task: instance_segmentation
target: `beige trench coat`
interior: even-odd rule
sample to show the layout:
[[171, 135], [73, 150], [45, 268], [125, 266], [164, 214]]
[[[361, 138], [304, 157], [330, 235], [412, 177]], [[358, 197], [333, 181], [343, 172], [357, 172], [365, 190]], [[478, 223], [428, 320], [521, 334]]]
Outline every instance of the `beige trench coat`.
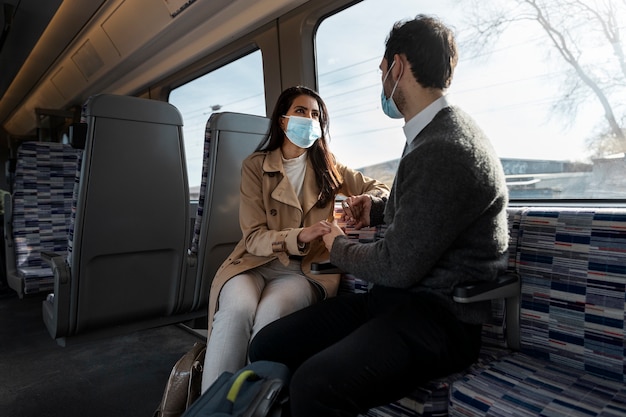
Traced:
[[[340, 278], [339, 274], [329, 274], [315, 275], [311, 274], [311, 263], [329, 259], [329, 254], [321, 240], [312, 242], [301, 251], [298, 246], [297, 237], [303, 227], [311, 225], [321, 220], [333, 218], [334, 206], [333, 201], [322, 208], [315, 207], [319, 193], [312, 166], [308, 158], [302, 193], [303, 204], [301, 204], [284, 171], [281, 151], [279, 149], [269, 152], [255, 152], [242, 163], [241, 197], [239, 215], [243, 238], [219, 268], [212, 282], [209, 301], [208, 334], [211, 333], [213, 317], [218, 308], [218, 300], [222, 286], [232, 277], [278, 258], [285, 266], [289, 261], [289, 255], [305, 256], [302, 260], [302, 271], [319, 290], [322, 298], [330, 297], [336, 295]], [[337, 168], [343, 179], [343, 184], [338, 193], [348, 196], [367, 194], [380, 197], [388, 195], [389, 190], [387, 186], [337, 162]]]

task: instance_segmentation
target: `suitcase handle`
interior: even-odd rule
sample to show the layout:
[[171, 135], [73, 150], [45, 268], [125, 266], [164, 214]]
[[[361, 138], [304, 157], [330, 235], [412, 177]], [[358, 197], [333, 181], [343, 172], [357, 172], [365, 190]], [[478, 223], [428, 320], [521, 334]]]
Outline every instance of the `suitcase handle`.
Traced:
[[246, 370], [242, 372], [237, 377], [233, 383], [227, 394], [227, 400], [234, 403], [244, 382], [250, 378], [257, 375], [251, 370]]

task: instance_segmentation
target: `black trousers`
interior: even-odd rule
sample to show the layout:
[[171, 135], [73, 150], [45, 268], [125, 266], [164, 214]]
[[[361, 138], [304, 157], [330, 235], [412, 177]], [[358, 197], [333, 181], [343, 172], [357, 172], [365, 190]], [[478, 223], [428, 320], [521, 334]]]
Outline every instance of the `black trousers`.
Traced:
[[457, 320], [434, 295], [375, 286], [369, 293], [344, 296], [328, 299], [273, 322], [260, 331], [251, 343], [249, 354], [251, 361], [270, 360], [286, 364], [292, 371], [290, 390], [291, 413], [293, 417], [354, 416], [372, 407], [385, 404], [406, 396], [421, 383], [459, 371], [467, 367], [477, 359], [480, 348], [481, 325], [470, 325]]

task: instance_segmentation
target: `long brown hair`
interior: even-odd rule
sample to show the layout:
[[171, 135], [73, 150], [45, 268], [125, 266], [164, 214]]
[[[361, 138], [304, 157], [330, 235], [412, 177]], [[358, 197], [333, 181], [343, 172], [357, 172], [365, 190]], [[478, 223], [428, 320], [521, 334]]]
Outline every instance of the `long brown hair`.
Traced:
[[327, 108], [320, 95], [308, 87], [296, 86], [284, 90], [279, 97], [275, 106], [271, 119], [271, 125], [269, 134], [257, 147], [256, 151], [271, 151], [281, 147], [286, 136], [280, 125], [280, 119], [287, 114], [295, 99], [302, 95], [310, 96], [317, 101], [319, 108], [319, 121], [322, 131], [322, 136], [308, 149], [307, 158], [311, 161], [315, 174], [316, 182], [320, 190], [317, 203], [317, 207], [323, 207], [334, 199], [343, 180], [335, 165], [335, 158], [328, 149], [327, 144], [329, 120]]

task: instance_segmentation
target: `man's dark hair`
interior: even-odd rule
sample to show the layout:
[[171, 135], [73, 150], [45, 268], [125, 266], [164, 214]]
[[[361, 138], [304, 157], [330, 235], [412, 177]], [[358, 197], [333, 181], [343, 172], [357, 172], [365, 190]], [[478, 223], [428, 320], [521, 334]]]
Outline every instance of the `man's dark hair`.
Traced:
[[385, 58], [390, 66], [395, 54], [404, 54], [411, 65], [413, 75], [419, 84], [426, 88], [430, 87], [444, 89], [449, 88], [453, 75], [454, 69], [458, 61], [458, 54], [453, 32], [437, 18], [419, 14], [415, 19], [396, 22], [388, 35], [386, 42]]

